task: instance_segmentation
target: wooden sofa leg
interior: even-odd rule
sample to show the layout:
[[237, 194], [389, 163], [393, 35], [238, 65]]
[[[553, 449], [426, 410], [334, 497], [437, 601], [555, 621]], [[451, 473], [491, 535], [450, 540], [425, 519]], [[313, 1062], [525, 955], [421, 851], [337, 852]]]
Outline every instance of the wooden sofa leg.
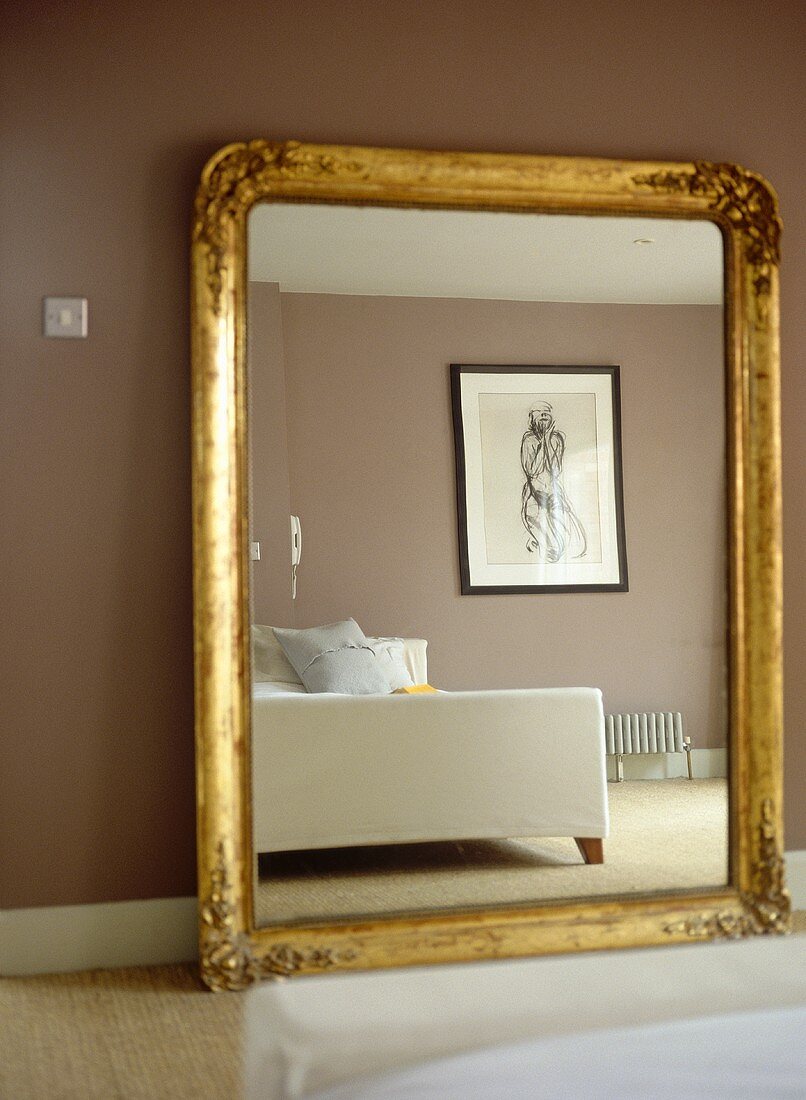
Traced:
[[574, 837], [575, 841], [580, 852], [586, 864], [604, 864], [603, 841], [601, 838], [590, 838]]

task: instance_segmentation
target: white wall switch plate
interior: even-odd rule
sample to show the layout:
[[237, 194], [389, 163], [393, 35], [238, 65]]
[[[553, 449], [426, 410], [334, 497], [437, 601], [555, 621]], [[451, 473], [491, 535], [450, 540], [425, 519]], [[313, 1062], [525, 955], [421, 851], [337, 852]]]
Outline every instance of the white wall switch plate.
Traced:
[[250, 556], [252, 561], [260, 561], [260, 541], [253, 541], [250, 545]]
[[43, 301], [43, 329], [45, 337], [76, 338], [83, 338], [87, 336], [88, 330], [88, 303], [86, 298], [45, 297]]

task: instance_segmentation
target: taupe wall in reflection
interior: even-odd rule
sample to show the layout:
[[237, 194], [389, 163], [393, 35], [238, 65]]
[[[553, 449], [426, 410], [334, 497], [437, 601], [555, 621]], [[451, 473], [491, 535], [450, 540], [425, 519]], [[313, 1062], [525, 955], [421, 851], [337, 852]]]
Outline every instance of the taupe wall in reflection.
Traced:
[[[297, 294], [282, 294], [291, 502], [303, 521], [304, 547], [295, 612], [296, 625], [305, 626], [353, 615], [368, 633], [427, 637], [431, 683], [449, 689], [584, 685], [602, 687], [607, 710], [682, 710], [698, 747], [724, 745], [725, 536], [722, 311], [719, 307], [584, 305]], [[450, 362], [621, 365], [625, 504], [630, 593], [470, 596], [459, 594], [454, 462], [448, 366]]]
[[281, 304], [278, 284], [252, 283], [249, 288], [248, 336], [251, 502], [251, 540], [260, 542], [261, 559], [251, 565], [253, 621], [280, 626], [293, 626], [294, 603], [291, 598], [290, 533], [289, 517], [291, 513], [286, 416], [286, 399]]

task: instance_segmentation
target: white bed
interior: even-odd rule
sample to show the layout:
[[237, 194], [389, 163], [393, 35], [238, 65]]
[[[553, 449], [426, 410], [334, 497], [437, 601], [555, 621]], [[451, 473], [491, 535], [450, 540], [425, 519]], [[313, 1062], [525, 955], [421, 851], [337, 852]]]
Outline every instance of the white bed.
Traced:
[[374, 972], [336, 974], [256, 987], [246, 996], [245, 1095], [250, 1100], [289, 1100], [308, 1096], [320, 1100], [389, 1100], [396, 1098], [566, 1100], [642, 1100], [802, 1098], [806, 1073], [806, 935], [787, 937], [759, 937], [743, 942], [693, 945]]
[[[254, 684], [252, 734], [254, 848], [256, 853], [414, 842], [544, 836], [599, 839], [609, 834], [601, 692], [590, 688], [454, 692], [419, 695], [309, 695], [297, 684], [265, 682]], [[425, 641], [406, 640], [406, 654], [415, 682], [426, 682]]]

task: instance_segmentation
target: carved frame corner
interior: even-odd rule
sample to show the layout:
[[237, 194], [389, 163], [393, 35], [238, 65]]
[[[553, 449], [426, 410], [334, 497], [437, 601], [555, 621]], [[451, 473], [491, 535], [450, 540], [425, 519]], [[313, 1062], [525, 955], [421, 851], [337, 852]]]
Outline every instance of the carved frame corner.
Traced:
[[230, 868], [232, 861], [226, 859], [226, 845], [220, 840], [216, 847], [216, 861], [210, 870], [208, 892], [199, 907], [200, 931], [200, 964], [202, 981], [213, 992], [246, 990], [259, 979], [281, 980], [303, 972], [310, 973], [321, 972], [352, 963], [359, 956], [354, 949], [323, 945], [295, 946], [293, 942], [281, 939], [261, 949], [256, 947], [254, 937], [241, 928], [236, 905], [232, 901], [233, 887]]
[[782, 223], [777, 193], [770, 183], [759, 174], [732, 163], [717, 163], [701, 160], [682, 170], [657, 170], [653, 172], [636, 174], [632, 179], [636, 186], [672, 195], [676, 194], [704, 200], [712, 216], [732, 234], [741, 238], [743, 257], [751, 273], [753, 289], [757, 300], [759, 322], [764, 325], [768, 319], [767, 301], [772, 291], [773, 278], [780, 264]]
[[775, 808], [771, 798], [765, 798], [761, 804], [758, 828], [758, 845], [752, 867], [752, 889], [740, 891], [736, 905], [696, 913], [680, 921], [664, 924], [666, 934], [694, 939], [740, 939], [756, 935], [786, 935], [792, 930], [792, 911], [790, 894], [786, 887], [783, 851], [778, 836]]
[[232, 901], [232, 885], [225, 844], [220, 840], [216, 847], [216, 860], [209, 872], [209, 886], [205, 897], [200, 897], [199, 910], [199, 936], [201, 975], [205, 984], [213, 991], [242, 990], [251, 985], [257, 977], [250, 936], [238, 928], [236, 909]]

